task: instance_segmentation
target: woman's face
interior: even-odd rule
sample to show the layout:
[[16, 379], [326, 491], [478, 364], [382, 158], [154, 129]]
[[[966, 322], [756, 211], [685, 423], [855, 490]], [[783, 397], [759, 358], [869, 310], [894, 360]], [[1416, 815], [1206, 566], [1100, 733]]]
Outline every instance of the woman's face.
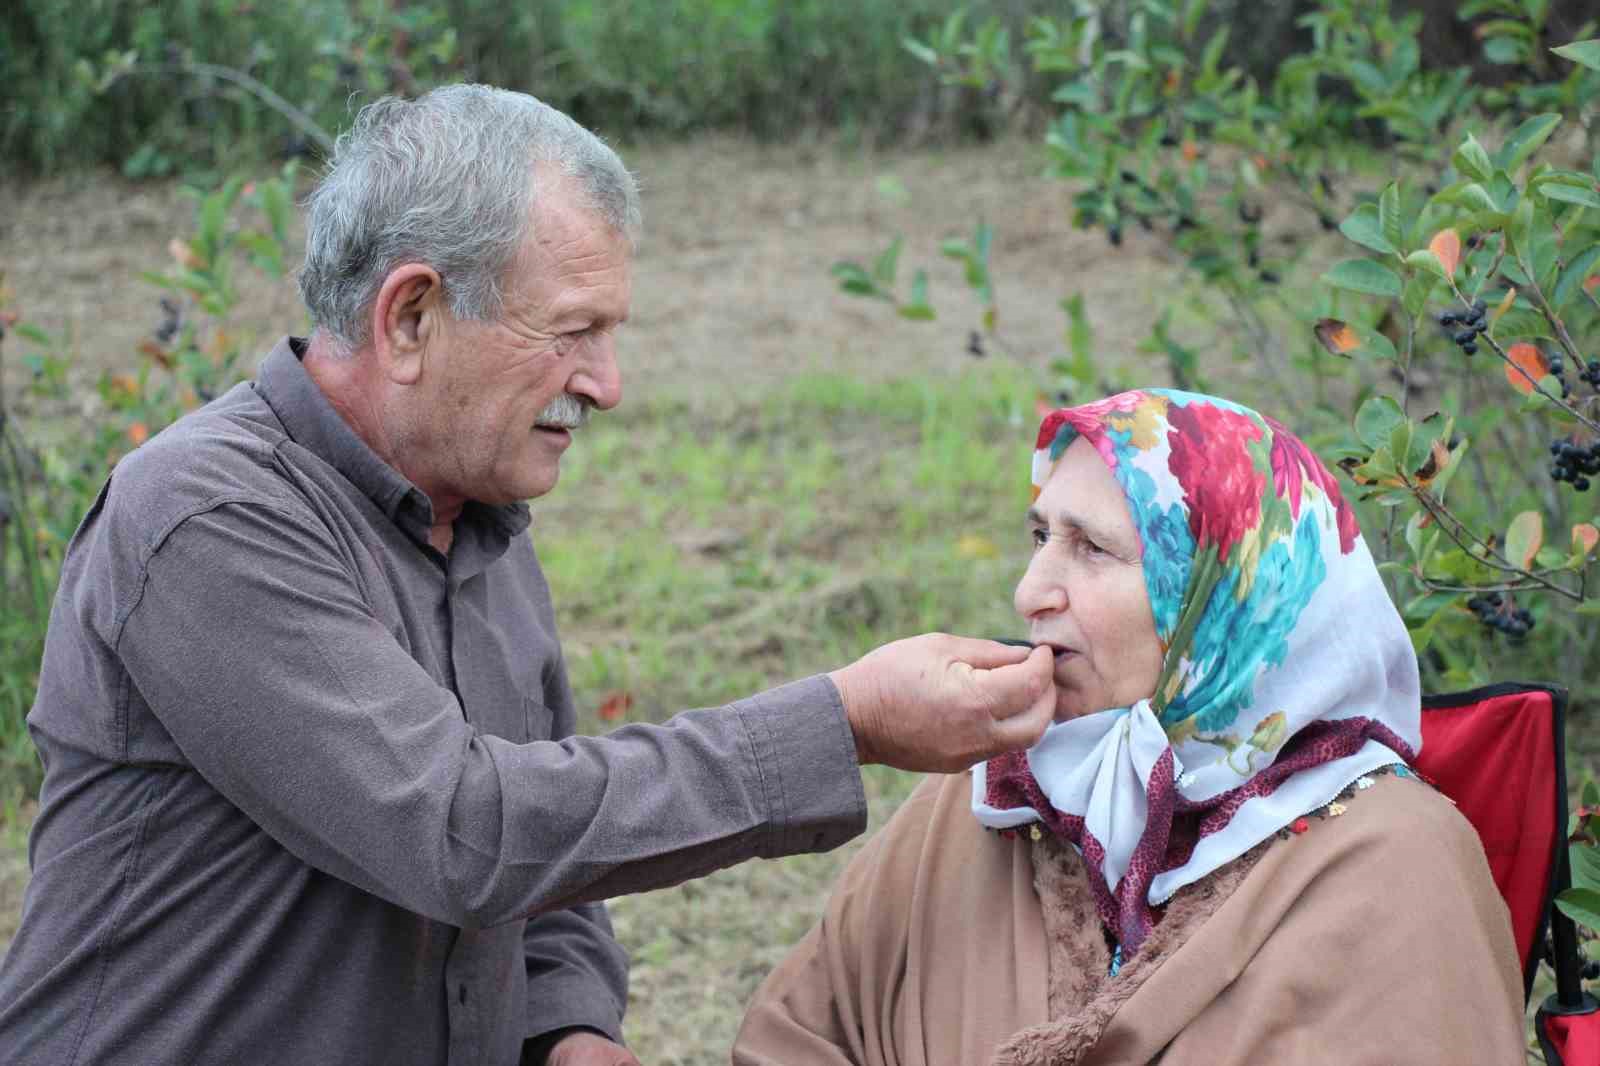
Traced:
[[1036, 551], [1015, 592], [1015, 608], [1029, 623], [1031, 640], [1055, 647], [1056, 721], [1117, 707], [1128, 706], [1153, 694], [1163, 660], [1142, 570], [1140, 540], [1122, 492], [1109, 469], [1085, 438], [1074, 441], [1059, 460], [1026, 518]]

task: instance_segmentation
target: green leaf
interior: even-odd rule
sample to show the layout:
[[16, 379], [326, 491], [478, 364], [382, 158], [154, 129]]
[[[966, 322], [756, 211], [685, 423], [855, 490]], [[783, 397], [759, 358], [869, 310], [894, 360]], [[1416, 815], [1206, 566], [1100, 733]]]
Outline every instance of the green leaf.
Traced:
[[909, 37], [902, 39], [901, 44], [904, 49], [926, 65], [936, 67], [939, 63], [939, 54], [932, 48], [922, 42]]
[[1495, 169], [1487, 152], [1471, 133], [1452, 156], [1452, 161], [1457, 170], [1480, 182], [1489, 180]]
[[885, 287], [892, 287], [895, 281], [899, 258], [904, 240], [898, 235], [888, 247], [879, 256], [875, 262], [872, 273], [874, 281]]
[[853, 262], [845, 261], [834, 264], [830, 272], [838, 281], [842, 290], [853, 295], [866, 296], [886, 300], [892, 300], [891, 296], [880, 288], [864, 268]]
[[1530, 117], [1513, 132], [1494, 157], [1495, 166], [1508, 172], [1513, 171], [1544, 143], [1561, 122], [1561, 115], [1557, 113], [1544, 113]]
[[1574, 888], [1561, 893], [1555, 899], [1556, 906], [1573, 921], [1590, 929], [1600, 931], [1600, 889], [1586, 888]]
[[1404, 246], [1403, 228], [1400, 217], [1399, 187], [1397, 183], [1391, 182], [1384, 189], [1379, 200], [1379, 214], [1382, 234], [1396, 252]]
[[1596, 272], [1596, 264], [1600, 262], [1600, 242], [1585, 249], [1572, 259], [1561, 273], [1557, 282], [1553, 288], [1551, 298], [1554, 306], [1559, 309], [1572, 297], [1576, 295], [1577, 288], [1591, 275]]
[[1497, 37], [1486, 41], [1483, 49], [1485, 58], [1496, 64], [1505, 65], [1522, 62], [1527, 54], [1528, 46], [1523, 42], [1511, 37]]
[[1388, 396], [1379, 394], [1368, 398], [1358, 409], [1354, 423], [1358, 438], [1369, 448], [1378, 449], [1387, 443], [1396, 427], [1406, 425], [1407, 418], [1395, 400]]
[[1419, 315], [1425, 309], [1434, 290], [1442, 279], [1438, 271], [1438, 261], [1425, 249], [1421, 252], [1434, 262], [1434, 273], [1419, 272], [1407, 281], [1402, 298], [1402, 305], [1408, 313], [1414, 316]]
[[260, 199], [263, 211], [267, 217], [275, 238], [281, 243], [286, 242], [287, 238], [291, 196], [289, 184], [280, 178], [266, 181], [260, 188]]
[[1320, 278], [1323, 282], [1335, 287], [1372, 295], [1388, 297], [1398, 297], [1402, 290], [1401, 279], [1394, 271], [1382, 264], [1370, 259], [1351, 259], [1337, 264]]
[[932, 320], [937, 316], [928, 301], [927, 293], [928, 287], [928, 276], [926, 270], [919, 269], [914, 274], [908, 303], [899, 307], [898, 312], [902, 317], [913, 320]]
[[35, 344], [45, 347], [50, 347], [54, 345], [53, 339], [45, 330], [34, 324], [26, 322], [18, 322], [14, 328], [18, 334]]
[[1600, 71], [1600, 38], [1589, 39], [1550, 49], [1557, 55], [1591, 69]]
[[1508, 527], [1503, 546], [1503, 554], [1512, 565], [1527, 569], [1531, 567], [1543, 541], [1543, 520], [1541, 514], [1535, 511], [1524, 511], [1515, 516]]
[[1559, 183], [1547, 183], [1539, 186], [1538, 192], [1548, 199], [1578, 204], [1588, 207], [1600, 208], [1600, 194], [1592, 188], [1579, 188]]
[[1340, 225], [1340, 231], [1349, 239], [1374, 251], [1385, 254], [1394, 254], [1399, 249], [1385, 237], [1380, 221], [1379, 209], [1371, 204], [1363, 204], [1356, 208]]
[[1505, 230], [1505, 234], [1512, 247], [1513, 251], [1519, 255], [1526, 255], [1533, 251], [1531, 247], [1535, 220], [1535, 210], [1533, 198], [1524, 196], [1518, 203]]

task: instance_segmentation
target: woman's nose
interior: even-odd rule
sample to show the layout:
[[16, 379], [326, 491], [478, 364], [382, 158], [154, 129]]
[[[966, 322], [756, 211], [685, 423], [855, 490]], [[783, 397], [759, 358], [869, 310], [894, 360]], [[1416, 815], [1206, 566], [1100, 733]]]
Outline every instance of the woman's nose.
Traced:
[[1040, 555], [1036, 554], [1016, 587], [1014, 598], [1015, 609], [1023, 618], [1030, 619], [1056, 613], [1066, 608], [1068, 601], [1065, 585], [1050, 572], [1050, 568]]

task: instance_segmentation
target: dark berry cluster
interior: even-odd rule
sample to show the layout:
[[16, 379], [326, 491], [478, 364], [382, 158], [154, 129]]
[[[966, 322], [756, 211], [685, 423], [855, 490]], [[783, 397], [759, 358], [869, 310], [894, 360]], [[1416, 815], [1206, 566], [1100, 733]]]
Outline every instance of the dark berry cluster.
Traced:
[[1589, 478], [1600, 474], [1600, 441], [1593, 442], [1586, 447], [1564, 438], [1551, 442], [1550, 449], [1553, 460], [1550, 472], [1553, 479], [1558, 482], [1567, 482], [1577, 491], [1586, 491], [1590, 486]]
[[1595, 390], [1600, 392], [1600, 359], [1591, 359], [1580, 369], [1579, 376], [1581, 380]]
[[1485, 626], [1515, 639], [1524, 638], [1532, 629], [1535, 623], [1530, 611], [1525, 608], [1520, 608], [1497, 592], [1474, 595], [1468, 602], [1467, 606]]
[[1488, 329], [1485, 321], [1486, 305], [1483, 300], [1475, 300], [1468, 311], [1447, 311], [1439, 315], [1439, 324], [1450, 333], [1452, 341], [1459, 346], [1464, 353], [1471, 355], [1477, 351], [1477, 337]]
[[[1568, 398], [1571, 394], [1571, 387], [1565, 377], [1565, 362], [1559, 353], [1554, 353], [1547, 361], [1549, 372], [1557, 378], [1560, 385], [1562, 399]], [[1585, 381], [1588, 375], [1585, 373]]]

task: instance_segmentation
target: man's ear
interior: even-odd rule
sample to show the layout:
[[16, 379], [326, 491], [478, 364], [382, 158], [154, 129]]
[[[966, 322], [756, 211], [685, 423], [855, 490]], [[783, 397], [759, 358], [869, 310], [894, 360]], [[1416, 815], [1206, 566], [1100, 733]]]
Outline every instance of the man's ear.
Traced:
[[447, 313], [441, 279], [434, 269], [422, 263], [407, 263], [397, 267], [387, 275], [374, 302], [371, 321], [373, 345], [381, 374], [396, 384], [413, 385], [422, 373], [424, 355], [429, 342], [437, 337]]

